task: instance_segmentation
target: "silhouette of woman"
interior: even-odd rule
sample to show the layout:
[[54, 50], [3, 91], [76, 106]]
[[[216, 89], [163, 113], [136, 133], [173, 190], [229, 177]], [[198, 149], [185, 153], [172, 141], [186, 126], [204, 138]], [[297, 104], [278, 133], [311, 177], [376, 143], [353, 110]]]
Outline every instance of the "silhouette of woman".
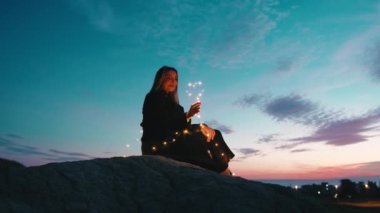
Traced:
[[184, 108], [179, 103], [177, 88], [178, 88], [178, 73], [176, 69], [172, 67], [164, 66], [157, 71], [152, 88], [145, 98], [143, 108], [143, 120], [141, 124], [143, 129], [142, 142], [142, 155], [159, 155], [171, 158], [177, 160], [197, 165], [224, 175], [232, 175], [228, 167], [228, 162], [234, 157], [234, 153], [230, 149], [225, 142], [220, 131], [212, 129], [205, 124], [191, 124], [191, 117], [200, 112], [201, 103], [197, 102], [191, 106], [188, 112], [184, 112]]

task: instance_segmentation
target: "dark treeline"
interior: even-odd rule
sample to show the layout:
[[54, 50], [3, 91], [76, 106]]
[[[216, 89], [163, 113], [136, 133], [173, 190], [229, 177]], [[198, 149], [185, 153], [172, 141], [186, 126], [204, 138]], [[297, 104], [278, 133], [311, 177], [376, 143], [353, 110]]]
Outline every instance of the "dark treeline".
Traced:
[[367, 183], [363, 182], [354, 182], [349, 179], [343, 179], [340, 181], [340, 185], [330, 185], [326, 182], [322, 182], [321, 184], [304, 185], [299, 188], [297, 187], [293, 190], [316, 197], [325, 199], [342, 200], [354, 200], [369, 199], [373, 199], [380, 200], [380, 187], [374, 182], [368, 181]]

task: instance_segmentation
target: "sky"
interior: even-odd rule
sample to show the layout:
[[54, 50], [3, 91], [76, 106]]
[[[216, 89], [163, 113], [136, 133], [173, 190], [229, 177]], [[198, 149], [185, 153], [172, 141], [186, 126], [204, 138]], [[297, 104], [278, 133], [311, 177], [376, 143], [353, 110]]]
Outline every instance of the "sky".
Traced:
[[236, 175], [251, 179], [322, 179], [380, 175], [380, 50], [380, 0], [319, 0], [259, 0], [211, 1], [187, 0], [134, 1], [78, 0], [48, 0], [26, 1], [0, 0], [0, 157], [17, 161], [29, 166], [43, 165], [47, 163], [124, 156], [141, 155], [140, 147], [142, 106], [146, 93], [150, 90], [156, 71], [163, 65], [173, 66], [178, 70], [180, 104], [187, 110], [194, 100], [187, 96], [188, 82], [202, 81], [201, 118], [193, 118], [193, 123], [203, 122], [222, 131], [224, 139], [236, 155], [229, 166]]

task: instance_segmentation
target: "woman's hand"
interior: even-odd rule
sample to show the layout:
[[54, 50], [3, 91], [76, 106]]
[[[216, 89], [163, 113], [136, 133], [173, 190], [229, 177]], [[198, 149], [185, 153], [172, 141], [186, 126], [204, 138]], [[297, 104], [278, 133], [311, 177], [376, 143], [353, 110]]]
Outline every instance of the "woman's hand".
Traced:
[[207, 140], [205, 141], [210, 142], [214, 139], [215, 135], [215, 130], [202, 124], [199, 126], [201, 127], [201, 131], [206, 138]]
[[201, 104], [200, 102], [195, 102], [197, 103], [192, 104], [189, 110], [186, 114], [187, 115], [187, 119], [191, 118], [192, 117], [198, 113], [200, 112], [200, 108]]

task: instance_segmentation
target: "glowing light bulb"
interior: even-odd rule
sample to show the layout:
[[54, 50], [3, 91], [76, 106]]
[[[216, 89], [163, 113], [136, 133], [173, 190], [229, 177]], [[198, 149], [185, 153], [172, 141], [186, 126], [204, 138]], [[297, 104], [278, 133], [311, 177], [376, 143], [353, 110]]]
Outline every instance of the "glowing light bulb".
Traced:
[[210, 150], [208, 149], [207, 151], [211, 159], [213, 158]]
[[156, 151], [158, 149], [154, 146], [152, 146], [152, 151]]
[[167, 144], [166, 140], [165, 142], [164, 140], [163, 145], [166, 146]]

